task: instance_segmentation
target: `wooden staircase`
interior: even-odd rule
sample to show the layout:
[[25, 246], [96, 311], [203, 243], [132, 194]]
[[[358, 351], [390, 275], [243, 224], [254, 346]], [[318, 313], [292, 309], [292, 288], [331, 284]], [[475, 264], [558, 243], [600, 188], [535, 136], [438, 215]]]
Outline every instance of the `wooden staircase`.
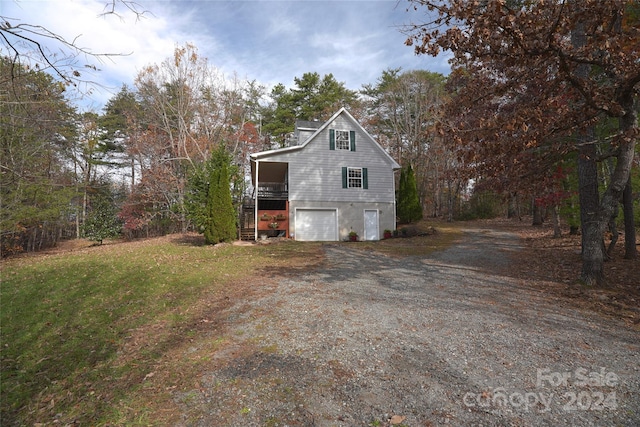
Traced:
[[241, 209], [240, 216], [240, 240], [255, 240], [255, 204], [243, 204]]

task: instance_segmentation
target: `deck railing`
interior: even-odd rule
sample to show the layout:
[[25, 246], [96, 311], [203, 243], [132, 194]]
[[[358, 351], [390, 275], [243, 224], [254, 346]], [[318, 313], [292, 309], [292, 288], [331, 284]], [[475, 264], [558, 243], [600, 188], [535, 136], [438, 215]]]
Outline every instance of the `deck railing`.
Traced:
[[288, 199], [288, 184], [281, 182], [260, 182], [258, 188], [258, 198], [267, 199]]

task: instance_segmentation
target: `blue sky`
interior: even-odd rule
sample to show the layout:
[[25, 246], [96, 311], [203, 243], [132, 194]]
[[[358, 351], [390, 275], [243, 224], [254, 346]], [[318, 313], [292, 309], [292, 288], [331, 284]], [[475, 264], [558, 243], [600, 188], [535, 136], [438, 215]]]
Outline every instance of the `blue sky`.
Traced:
[[269, 88], [278, 83], [292, 88], [294, 79], [306, 72], [331, 73], [350, 89], [359, 90], [363, 84], [374, 83], [384, 69], [401, 67], [405, 70], [424, 69], [445, 74], [449, 72], [447, 57], [416, 57], [411, 48], [404, 45], [405, 36], [399, 30], [404, 24], [420, 21], [423, 13], [407, 12], [409, 3], [404, 0], [298, 1], [267, 0], [255, 1], [202, 0], [196, 1], [137, 1], [139, 7], [149, 12], [140, 20], [120, 5], [120, 16], [100, 17], [107, 0], [0, 0], [0, 16], [11, 19], [13, 23], [22, 22], [41, 25], [69, 40], [77, 38], [78, 44], [96, 53], [120, 53], [128, 55], [108, 59], [97, 65], [102, 70], [89, 77], [103, 86], [94, 90], [90, 98], [79, 103], [97, 111], [123, 84], [132, 85], [136, 75], [145, 65], [158, 64], [172, 55], [175, 46], [189, 42], [197, 46], [199, 53], [227, 76], [234, 74], [241, 79], [255, 80]]

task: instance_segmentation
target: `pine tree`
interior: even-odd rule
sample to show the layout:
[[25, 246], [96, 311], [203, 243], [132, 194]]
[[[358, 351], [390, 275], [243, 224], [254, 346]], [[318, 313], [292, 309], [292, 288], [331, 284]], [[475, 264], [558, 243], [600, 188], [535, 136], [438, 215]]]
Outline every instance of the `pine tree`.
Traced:
[[418, 194], [415, 176], [411, 164], [402, 168], [400, 178], [398, 193], [398, 197], [397, 214], [401, 222], [410, 223], [422, 219], [423, 216], [422, 209]]
[[406, 202], [406, 198], [405, 194], [406, 192], [406, 168], [402, 166], [400, 173], [399, 183], [397, 193], [397, 216], [400, 222], [405, 222]]
[[213, 244], [235, 240], [237, 233], [236, 215], [231, 192], [231, 177], [235, 175], [231, 157], [222, 145], [213, 152], [210, 159], [203, 163], [196, 166], [189, 177], [185, 199], [185, 205], [187, 216], [197, 231], [204, 234], [206, 243]]
[[326, 120], [341, 107], [354, 107], [358, 105], [358, 93], [346, 88], [344, 82], [338, 82], [332, 74], [327, 74], [322, 77], [316, 72], [308, 72], [299, 77], [294, 78], [295, 88], [288, 89], [282, 84], [276, 85], [271, 92], [271, 97], [274, 101], [272, 105], [263, 109], [263, 131], [268, 133], [283, 147], [286, 142], [286, 135], [294, 131], [294, 124], [296, 120]]
[[237, 231], [236, 224], [236, 214], [233, 205], [230, 188], [230, 179], [228, 169], [229, 157], [222, 148], [213, 153], [212, 161], [215, 165], [210, 174], [207, 198], [205, 226], [204, 233], [206, 244], [216, 244], [222, 242], [227, 242], [235, 240]]
[[122, 224], [117, 215], [117, 209], [111, 189], [107, 188], [98, 189], [91, 201], [91, 206], [83, 226], [83, 235], [90, 240], [98, 242], [101, 245], [104, 239], [118, 236], [122, 231]]

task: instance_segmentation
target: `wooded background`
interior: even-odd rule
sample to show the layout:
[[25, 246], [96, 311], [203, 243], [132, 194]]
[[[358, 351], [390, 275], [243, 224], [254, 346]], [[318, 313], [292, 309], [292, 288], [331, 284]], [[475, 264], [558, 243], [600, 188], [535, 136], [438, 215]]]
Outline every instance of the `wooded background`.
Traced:
[[459, 219], [532, 215], [534, 222], [553, 220], [559, 234], [561, 221], [583, 234], [583, 281], [599, 284], [607, 251], [603, 244], [604, 233], [618, 234], [617, 226], [624, 226], [628, 257], [636, 256], [635, 227], [638, 223], [638, 95], [640, 79], [640, 3], [636, 0], [597, 0], [540, 2], [496, 0], [462, 2], [413, 0], [410, 5], [425, 12], [425, 21], [406, 26], [407, 42], [420, 55], [436, 55], [444, 49], [453, 53], [451, 74], [446, 76], [422, 70], [387, 69], [359, 91], [349, 90], [331, 74], [306, 73], [296, 78], [291, 89], [280, 83], [269, 91], [257, 81], [226, 77], [191, 44], [180, 46], [163, 63], [150, 65], [139, 72], [132, 87], [123, 86], [100, 112], [80, 112], [67, 96], [81, 76], [75, 71], [57, 67], [43, 58], [41, 66], [25, 59], [30, 53], [11, 41], [17, 30], [4, 23], [0, 28], [6, 50], [0, 58], [0, 196], [0, 244], [2, 256], [49, 247], [61, 239], [87, 237], [99, 241], [117, 234], [130, 239], [192, 230], [204, 232], [197, 219], [210, 181], [202, 175], [217, 149], [227, 153], [226, 172], [235, 209], [250, 194], [249, 153], [287, 146], [296, 120], [325, 120], [341, 107], [346, 107], [399, 163], [413, 174], [423, 216]]

